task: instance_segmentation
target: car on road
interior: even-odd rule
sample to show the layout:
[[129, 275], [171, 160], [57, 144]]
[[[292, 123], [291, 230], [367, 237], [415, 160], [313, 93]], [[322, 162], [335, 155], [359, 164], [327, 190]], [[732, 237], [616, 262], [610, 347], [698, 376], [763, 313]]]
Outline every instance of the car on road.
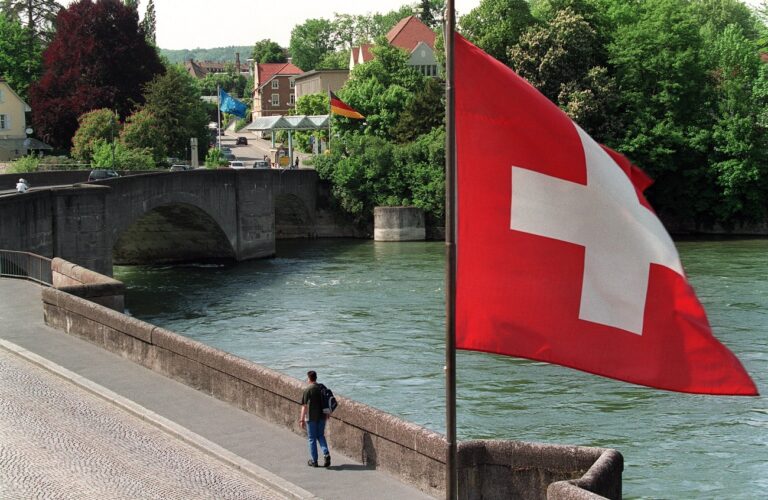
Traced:
[[230, 161], [229, 163], [229, 167], [235, 169], [242, 169], [246, 168], [245, 163], [242, 161]]
[[119, 177], [119, 174], [113, 170], [109, 169], [93, 169], [89, 174], [88, 181], [102, 180], [106, 179]]
[[228, 161], [232, 161], [237, 159], [236, 158], [234, 154], [230, 152], [222, 152], [222, 156]]
[[236, 138], [236, 145], [247, 145], [248, 143], [247, 137], [241, 136]]
[[175, 164], [177, 165], [172, 165], [169, 170], [172, 172], [174, 172], [192, 170], [192, 168], [190, 165], [180, 164]]
[[256, 160], [253, 165], [253, 168], [258, 169], [268, 169], [271, 167], [269, 161], [265, 160]]

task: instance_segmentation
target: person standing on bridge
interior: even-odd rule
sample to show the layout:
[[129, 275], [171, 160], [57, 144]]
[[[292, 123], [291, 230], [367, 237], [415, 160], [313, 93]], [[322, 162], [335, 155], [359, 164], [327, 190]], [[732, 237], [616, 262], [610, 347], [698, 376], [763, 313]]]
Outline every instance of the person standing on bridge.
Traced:
[[300, 422], [301, 427], [306, 429], [307, 434], [310, 458], [308, 462], [309, 467], [318, 467], [318, 461], [317, 444], [319, 443], [321, 450], [324, 455], [323, 467], [329, 467], [331, 463], [331, 459], [324, 433], [326, 422], [329, 415], [323, 412], [322, 403], [321, 390], [320, 386], [317, 382], [317, 373], [313, 370], [307, 372], [307, 381], [309, 385], [304, 391], [302, 399], [302, 404]]

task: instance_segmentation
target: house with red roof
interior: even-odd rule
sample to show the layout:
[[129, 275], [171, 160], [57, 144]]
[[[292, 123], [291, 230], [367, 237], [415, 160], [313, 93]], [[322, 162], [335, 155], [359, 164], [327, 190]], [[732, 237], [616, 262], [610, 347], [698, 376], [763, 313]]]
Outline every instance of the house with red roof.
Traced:
[[289, 62], [287, 63], [256, 63], [254, 70], [254, 88], [252, 114], [252, 118], [263, 116], [288, 115], [295, 106], [294, 77], [303, 73], [301, 69]]
[[[426, 76], [438, 76], [438, 65], [434, 51], [436, 34], [416, 16], [409, 16], [399, 21], [387, 34], [386, 38], [390, 45], [401, 48], [409, 54], [408, 64], [415, 67]], [[350, 71], [355, 66], [372, 60], [374, 56], [370, 51], [372, 44], [365, 44], [358, 47], [353, 47], [350, 56]]]

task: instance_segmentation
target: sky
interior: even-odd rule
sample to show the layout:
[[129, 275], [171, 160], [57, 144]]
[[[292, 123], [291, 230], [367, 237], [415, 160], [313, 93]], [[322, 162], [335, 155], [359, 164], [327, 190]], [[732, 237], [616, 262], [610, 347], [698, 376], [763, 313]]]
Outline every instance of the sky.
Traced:
[[[335, 13], [353, 14], [384, 13], [398, 8], [403, 5], [416, 3], [416, 0], [295, 0], [280, 2], [264, 0], [154, 0], [156, 15], [156, 33], [157, 45], [164, 49], [186, 49], [219, 47], [232, 45], [249, 46], [262, 39], [271, 39], [283, 46], [288, 46], [292, 28], [312, 18], [332, 19]], [[455, 0], [456, 11], [461, 15], [468, 12], [479, 4], [481, 0]], [[148, 0], [140, 0], [139, 7], [140, 16], [143, 16]], [[58, 0], [62, 5], [67, 6], [76, 0]]]

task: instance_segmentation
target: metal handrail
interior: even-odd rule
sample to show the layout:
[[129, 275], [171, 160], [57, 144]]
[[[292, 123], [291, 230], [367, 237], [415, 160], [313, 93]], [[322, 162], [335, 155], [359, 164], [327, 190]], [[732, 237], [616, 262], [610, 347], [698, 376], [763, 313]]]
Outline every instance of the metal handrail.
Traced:
[[27, 252], [4, 250], [0, 249], [0, 277], [7, 277], [25, 279], [30, 280], [45, 285], [52, 286], [52, 280], [51, 259]]

